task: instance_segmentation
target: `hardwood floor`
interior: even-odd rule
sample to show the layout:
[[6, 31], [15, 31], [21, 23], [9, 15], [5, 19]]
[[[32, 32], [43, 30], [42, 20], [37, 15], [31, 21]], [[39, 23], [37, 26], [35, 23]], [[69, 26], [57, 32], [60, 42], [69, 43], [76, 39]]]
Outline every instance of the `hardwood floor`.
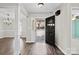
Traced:
[[[49, 45], [45, 43], [37, 42], [39, 43], [27, 43], [26, 45], [25, 39], [20, 39], [20, 49], [21, 55], [63, 55], [63, 54], [57, 47], [53, 48], [55, 47]], [[14, 51], [15, 53], [14, 49], [15, 41], [13, 38], [2, 38], [4, 39], [0, 39], [0, 55], [14, 55]]]
[[39, 42], [37, 43], [26, 43], [28, 44], [24, 43], [24, 47], [25, 46], [21, 51], [21, 55], [64, 55], [57, 47], [53, 48], [55, 47], [49, 45], [45, 43], [41, 43]]
[[12, 38], [2, 38], [4, 39], [0, 39], [0, 55], [10, 55], [14, 54], [14, 39]]

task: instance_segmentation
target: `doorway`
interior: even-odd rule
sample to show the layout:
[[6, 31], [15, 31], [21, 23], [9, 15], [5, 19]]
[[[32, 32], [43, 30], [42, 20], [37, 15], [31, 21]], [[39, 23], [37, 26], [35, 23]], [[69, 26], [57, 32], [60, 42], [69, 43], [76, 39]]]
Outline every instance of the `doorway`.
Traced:
[[45, 20], [42, 18], [36, 18], [35, 28], [36, 26], [35, 34], [36, 32], [35, 38], [35, 42], [37, 42], [44, 43], [45, 41]]
[[55, 15], [47, 18], [46, 19], [46, 43], [50, 44], [51, 45], [55, 46]]

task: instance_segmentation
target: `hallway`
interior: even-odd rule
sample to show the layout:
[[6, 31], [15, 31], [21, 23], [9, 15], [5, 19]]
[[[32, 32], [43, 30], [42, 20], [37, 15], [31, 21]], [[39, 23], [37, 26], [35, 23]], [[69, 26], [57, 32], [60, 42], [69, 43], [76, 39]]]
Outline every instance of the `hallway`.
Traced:
[[[67, 55], [78, 54], [79, 56], [79, 4], [72, 3], [66, 4], [68, 3], [15, 3], [11, 4], [7, 3], [3, 3], [1, 4], [0, 2], [0, 55], [21, 55], [19, 54], [24, 55], [65, 55], [63, 54]], [[14, 40], [14, 36], [15, 38], [17, 40]], [[52, 47], [55, 46], [57, 47]]]

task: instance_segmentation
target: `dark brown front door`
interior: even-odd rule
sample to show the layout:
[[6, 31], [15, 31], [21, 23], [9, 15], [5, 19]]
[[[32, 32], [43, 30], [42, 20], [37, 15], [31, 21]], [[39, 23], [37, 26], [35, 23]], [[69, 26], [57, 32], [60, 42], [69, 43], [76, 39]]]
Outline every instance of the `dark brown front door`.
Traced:
[[46, 18], [46, 43], [50, 44], [51, 45], [55, 46], [55, 16], [51, 16], [51, 17]]

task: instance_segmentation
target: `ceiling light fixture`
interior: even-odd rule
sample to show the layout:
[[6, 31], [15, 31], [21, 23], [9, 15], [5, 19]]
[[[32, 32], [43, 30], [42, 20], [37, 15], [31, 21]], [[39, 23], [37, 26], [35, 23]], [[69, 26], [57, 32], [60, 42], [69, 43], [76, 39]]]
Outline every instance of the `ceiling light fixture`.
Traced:
[[44, 3], [38, 3], [39, 8], [40, 7], [44, 6]]

